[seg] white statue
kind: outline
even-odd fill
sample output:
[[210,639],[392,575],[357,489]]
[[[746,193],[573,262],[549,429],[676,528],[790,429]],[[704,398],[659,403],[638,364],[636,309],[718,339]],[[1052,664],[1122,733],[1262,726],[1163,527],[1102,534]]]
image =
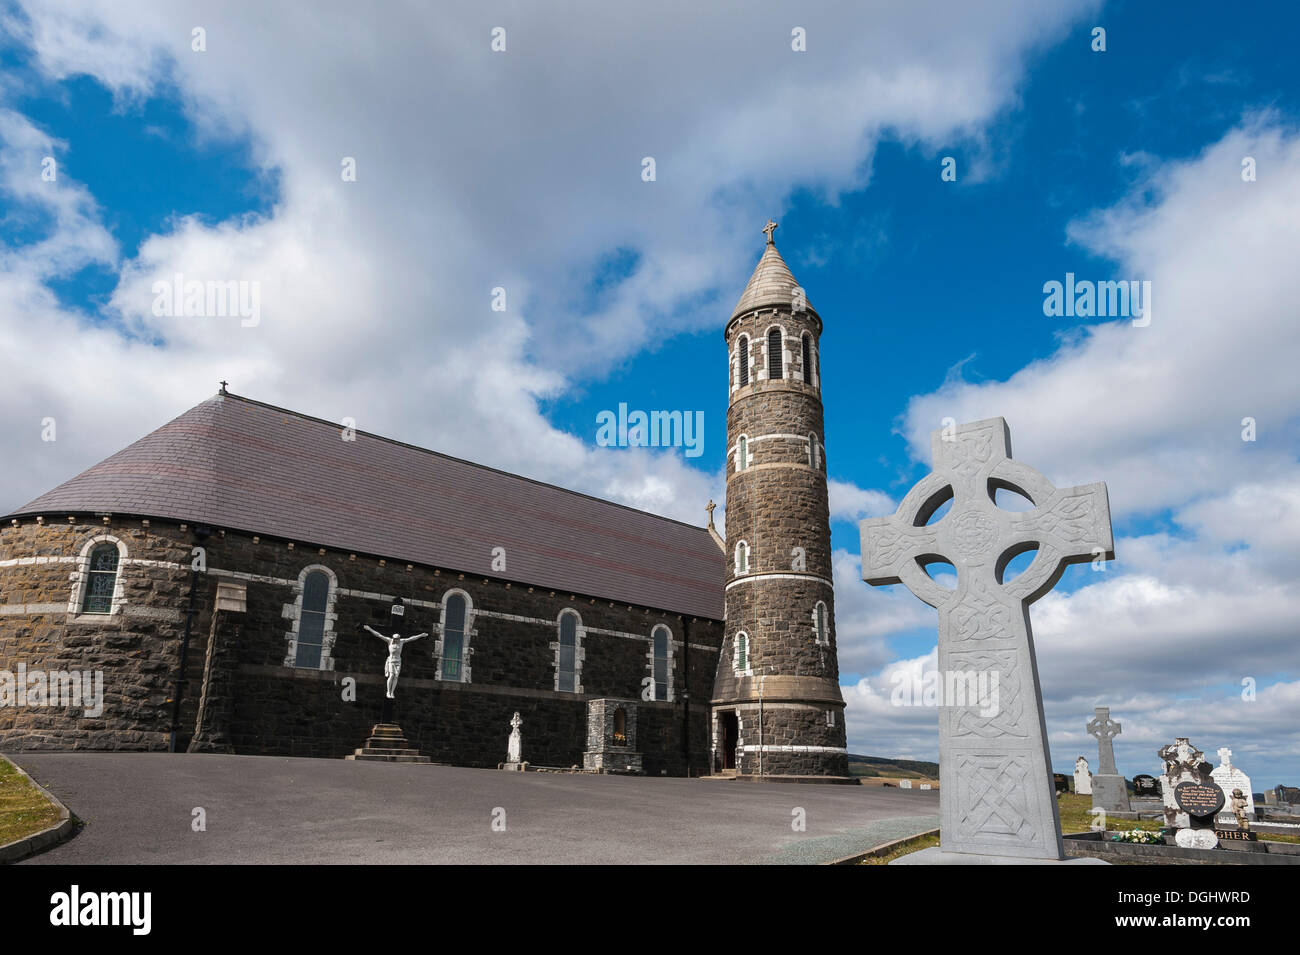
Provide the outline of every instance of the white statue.
[[363,628],[386,643],[389,648],[389,654],[385,663],[384,672],[387,682],[386,695],[388,699],[395,699],[395,691],[400,673],[402,648],[404,644],[426,637],[428,633],[421,633],[411,637],[403,638],[397,633],[387,637],[367,625]]
[[520,730],[522,722],[519,712],[516,711],[510,721],[511,731],[508,741],[507,763],[520,763],[522,744]]

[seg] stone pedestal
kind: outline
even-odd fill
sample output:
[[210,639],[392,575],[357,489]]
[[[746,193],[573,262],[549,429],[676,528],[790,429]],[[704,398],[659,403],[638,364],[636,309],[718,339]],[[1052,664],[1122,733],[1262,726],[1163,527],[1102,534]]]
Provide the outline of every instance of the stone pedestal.
[[1093,808],[1101,808],[1108,812],[1131,812],[1131,807],[1125,778],[1119,775],[1095,774],[1091,778]]
[[409,746],[401,727],[394,723],[380,723],[374,725],[365,746],[356,750],[353,754],[346,756],[345,760],[356,760],[421,763],[431,763],[431,759],[420,754],[418,750]]
[[999,855],[946,852],[935,846],[902,856],[890,862],[889,865],[1066,865],[1110,865],[1110,863],[1098,858],[1084,857],[1049,859]]

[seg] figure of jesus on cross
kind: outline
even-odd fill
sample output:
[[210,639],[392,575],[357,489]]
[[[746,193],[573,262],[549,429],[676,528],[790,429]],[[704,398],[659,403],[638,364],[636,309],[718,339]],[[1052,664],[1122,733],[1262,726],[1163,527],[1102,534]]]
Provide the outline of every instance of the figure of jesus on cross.
[[[1041,473],[1011,458],[1009,429],[1002,418],[940,428],[932,433],[933,471],[912,488],[893,515],[861,522],[862,576],[871,585],[901,583],[939,612],[938,663],[940,679],[997,674],[998,697],[991,713],[976,701],[942,699],[939,717],[941,852],[1060,860],[1064,856],[1027,606],[1054,587],[1068,564],[1113,558],[1113,542],[1105,484],[1056,489]],[[1019,493],[1034,507],[1016,512],[999,508],[995,495],[999,489]],[[936,562],[948,562],[957,570],[955,589],[930,577],[925,567]],[[1035,550],[1035,558],[1018,577],[1004,579],[1010,561]],[[951,500],[951,510],[934,521],[935,514]]]
[[364,629],[388,645],[389,651],[384,670],[386,681],[386,693],[387,699],[395,699],[395,691],[400,673],[402,648],[405,644],[428,636],[427,632],[404,638],[400,634],[395,632],[391,637],[387,637],[365,624]]

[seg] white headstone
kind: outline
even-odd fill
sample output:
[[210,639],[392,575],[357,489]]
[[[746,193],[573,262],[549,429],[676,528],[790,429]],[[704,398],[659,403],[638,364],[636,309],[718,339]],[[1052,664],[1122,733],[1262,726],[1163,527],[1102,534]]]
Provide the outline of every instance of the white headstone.
[[1225,810],[1218,815],[1217,819],[1221,822],[1230,823],[1235,826],[1236,818],[1231,809],[1231,798],[1234,789],[1240,789],[1247,800],[1246,810],[1249,817],[1254,818],[1255,810],[1250,778],[1240,769],[1231,764],[1232,751],[1225,747],[1217,751],[1221,761],[1219,766],[1212,770],[1211,774],[1214,780],[1224,792],[1226,797]]
[[899,781],[899,788],[906,789],[912,789],[912,784],[911,780],[904,779]]
[[1091,778],[1088,761],[1085,757],[1081,756],[1076,759],[1076,764],[1074,773],[1075,787],[1076,794],[1086,794],[1091,795],[1092,791]]

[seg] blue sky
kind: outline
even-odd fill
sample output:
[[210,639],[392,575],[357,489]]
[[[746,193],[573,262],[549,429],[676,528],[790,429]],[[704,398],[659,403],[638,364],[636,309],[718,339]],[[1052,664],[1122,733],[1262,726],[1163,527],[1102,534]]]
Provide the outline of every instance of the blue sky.
[[[1116,745],[1125,772],[1155,772],[1157,747],[1182,734],[1207,751],[1229,744],[1257,786],[1300,781],[1300,675],[1287,596],[1296,567],[1298,395],[1273,363],[1295,348],[1286,268],[1250,245],[1281,249],[1295,236],[1282,213],[1295,198],[1300,87],[1289,66],[1300,13],[1270,4],[1193,4],[1067,3],[1049,12],[1011,0],[978,13],[935,2],[907,12],[817,4],[795,15],[765,4],[674,13],[647,27],[594,7],[562,22],[507,4],[416,24],[339,9],[259,21],[251,9],[115,7],[68,2],[6,6],[0,114],[8,160],[0,205],[11,348],[69,348],[62,384],[47,375],[0,386],[14,414],[4,448],[27,466],[0,488],[14,507],[201,400],[226,376],[236,391],[608,497],[695,522],[722,492],[727,360],[721,329],[762,248],[764,219],[778,219],[777,244],[824,320],[822,362],[842,673],[855,751],[934,757],[934,715],[887,710],[890,674],[922,665],[934,648],[934,613],[906,593],[869,591],[857,578],[858,518],[890,508],[926,470],[927,434],[949,410],[959,420],[1005,414],[1016,454],[1060,484],[1108,480],[1119,558],[1103,575],[1076,566],[1034,615],[1056,769],[1096,749],[1081,731],[1093,705],[1109,704],[1127,729]],[[266,310],[261,328],[181,327],[149,316],[144,288],[175,271],[262,280]],[[1149,336],[1121,321],[1045,317],[1042,286],[1070,272],[1084,279],[1151,279],[1158,315]],[[705,411],[704,455],[595,447],[595,414],[618,406]],[[133,393],[95,402],[68,382],[109,359],[154,369]],[[47,153],[59,159],[60,198],[38,192],[22,176]],[[35,446],[26,420],[60,419],[58,448]],[[493,60],[479,41],[499,22],[511,32],[511,51]],[[358,157],[358,182],[339,183],[339,157]],[[507,288],[508,312],[487,312],[487,289]],[[1240,156],[1258,156],[1259,182],[1241,182]],[[1249,346],[1237,351],[1215,336],[1226,321]],[[808,52],[788,49],[794,23],[808,27]],[[1259,441],[1239,440],[1244,415],[1259,417]],[[658,181],[640,181],[641,156],[657,157]],[[209,49],[190,50],[190,29],[205,23]],[[943,156],[957,159],[957,182],[940,181]],[[1239,699],[1245,677],[1262,688],[1254,703]],[[1090,49],[1093,26],[1106,28],[1106,52]]]

